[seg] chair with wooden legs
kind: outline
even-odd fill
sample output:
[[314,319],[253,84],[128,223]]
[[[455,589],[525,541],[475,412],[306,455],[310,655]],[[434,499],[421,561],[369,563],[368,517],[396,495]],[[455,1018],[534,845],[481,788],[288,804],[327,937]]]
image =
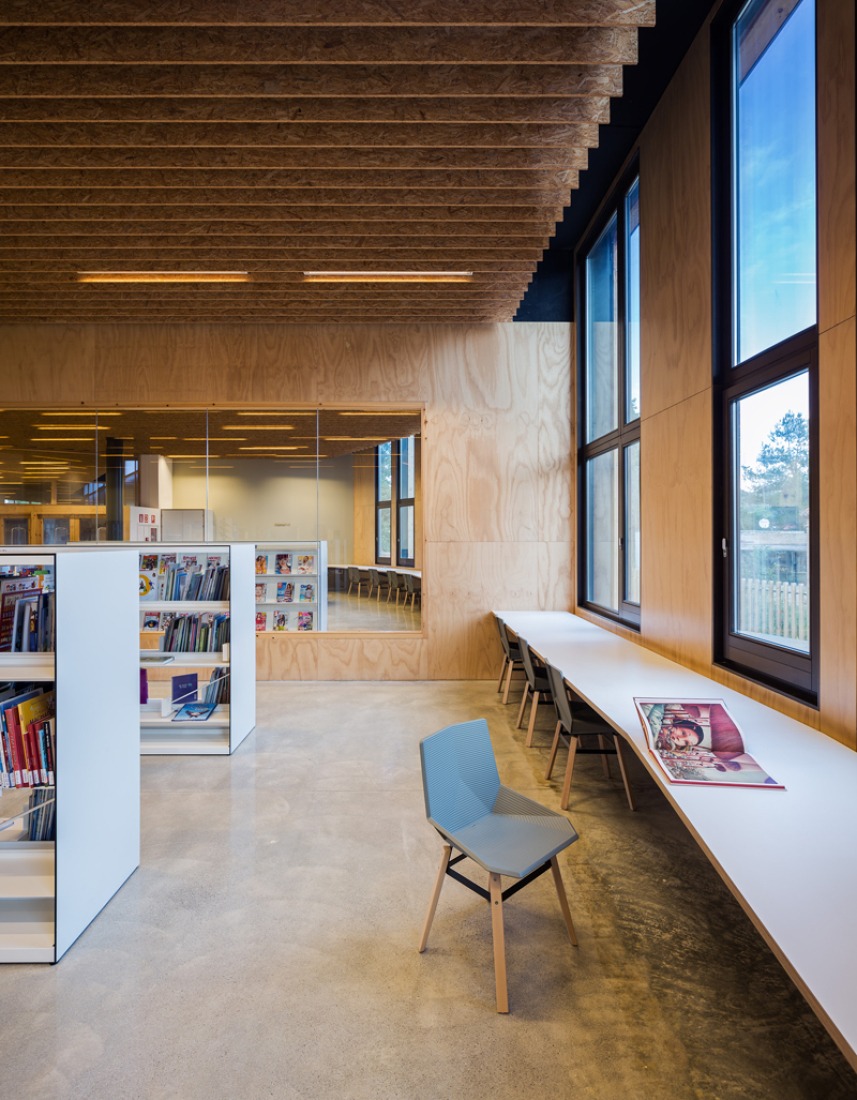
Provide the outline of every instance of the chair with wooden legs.
[[388,593],[386,602],[390,602],[391,598],[395,592],[395,602],[398,607],[400,592],[405,592],[405,587],[402,575],[392,570],[387,570]]
[[375,568],[370,568],[370,596],[373,588],[376,594],[376,601],[380,602],[382,591],[386,591],[389,598],[389,582],[386,570],[379,570]]
[[[614,729],[583,701],[573,698],[561,673],[554,666],[547,664],[546,669],[551,688],[557,716],[557,722],[545,777],[550,780],[556,758],[561,735],[565,734],[569,740],[569,752],[560,803],[562,810],[568,809],[573,771],[577,754],[601,755],[605,772],[609,778],[608,756],[615,756],[618,764],[630,810],[634,811],[635,807],[622,753],[621,739]],[[594,739],[598,745],[582,745],[580,738]]]
[[527,700],[531,699],[530,717],[525,742],[526,748],[532,745],[536,716],[539,703],[552,703],[551,689],[544,663],[535,654],[524,638],[518,635],[522,663],[526,677],[526,683],[518,714],[516,728],[520,728],[523,722]]
[[516,672],[524,672],[518,636],[512,634],[502,619],[494,615],[503,651],[503,660],[498,678],[497,691],[503,691],[502,702],[507,705],[512,676]]
[[405,584],[405,593],[404,606],[407,606],[409,598],[411,601],[411,607],[413,608],[417,599],[421,600],[421,578],[406,572],[403,576]]
[[[556,855],[579,838],[567,818],[501,785],[486,720],[480,719],[451,726],[423,739],[420,744],[423,784],[427,817],[444,842],[441,859],[419,946],[420,953],[425,951],[444,880],[449,875],[488,901],[491,908],[497,1012],[509,1012],[506,972],[503,901],[550,869],[570,940],[576,946],[577,941]],[[453,868],[467,857],[489,874],[488,891]],[[518,880],[503,890],[502,876]]]
[[352,588],[356,585],[358,599],[361,594],[361,586],[366,584],[368,595],[369,585],[369,579],[368,572],[353,566],[349,566],[347,571],[349,583],[346,595],[351,594]]

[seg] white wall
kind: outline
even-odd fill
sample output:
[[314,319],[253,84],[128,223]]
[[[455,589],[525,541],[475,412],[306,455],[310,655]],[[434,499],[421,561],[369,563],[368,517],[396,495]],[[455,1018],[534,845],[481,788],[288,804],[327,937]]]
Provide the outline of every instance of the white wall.
[[[327,540],[329,560],[347,562],[353,557],[353,477],[351,456],[322,460],[317,481],[315,467],[297,468],[263,459],[232,460],[229,469],[218,469],[216,459],[212,463],[209,478],[207,507],[214,513],[214,539],[220,541],[272,541]],[[204,472],[198,469],[186,469],[181,462],[173,462],[173,506],[177,508],[206,508],[206,490]]]

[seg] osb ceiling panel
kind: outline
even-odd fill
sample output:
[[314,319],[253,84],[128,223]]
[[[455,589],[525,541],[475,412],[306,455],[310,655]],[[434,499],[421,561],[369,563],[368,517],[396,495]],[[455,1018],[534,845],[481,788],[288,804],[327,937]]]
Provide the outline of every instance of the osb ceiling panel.
[[[0,324],[21,321],[510,321],[610,113],[610,98],[621,94],[623,66],[636,62],[638,28],[654,24],[655,0],[343,0],[330,6],[315,0],[4,0],[0,7]],[[82,284],[79,271],[247,271],[248,282],[199,284]],[[472,271],[469,282],[308,284],[304,271]]]

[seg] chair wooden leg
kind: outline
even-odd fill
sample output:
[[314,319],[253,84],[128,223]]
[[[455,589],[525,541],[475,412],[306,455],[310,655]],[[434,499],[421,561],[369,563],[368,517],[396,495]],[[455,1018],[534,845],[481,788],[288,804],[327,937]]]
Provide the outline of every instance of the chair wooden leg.
[[504,653],[502,660],[501,668],[498,679],[497,688],[497,692],[501,691],[503,687],[503,683],[506,673],[507,659]]
[[430,931],[433,921],[441,891],[452,852],[452,846],[444,843],[442,852],[441,861],[425,921],[419,946],[419,953],[423,953],[426,948]]
[[525,747],[531,747],[534,733],[534,729],[540,695],[540,691],[535,691],[533,695],[530,713],[527,735],[525,742]]
[[548,781],[551,777],[558,749],[562,725],[562,721],[557,721],[545,776]]
[[578,944],[565,890],[556,855],[551,858],[551,867],[560,905],[571,942],[576,947]]
[[520,728],[522,724],[525,707],[529,692],[529,683],[525,683],[524,692],[521,701],[517,718],[516,728]]
[[501,876],[492,872],[489,877],[489,888],[491,908],[497,1009],[498,1013],[509,1013],[509,1008],[507,986],[503,908]]
[[502,702],[504,705],[508,703],[508,699],[514,667],[514,661],[509,661],[506,672],[505,684],[502,698]]
[[607,748],[604,736],[600,734],[598,736],[598,744],[602,751],[602,768],[605,776],[608,780],[612,778],[609,765],[609,760],[606,751]]
[[622,778],[630,810],[634,811],[636,807],[633,798],[626,770],[621,743],[621,739],[618,735],[614,735],[614,741],[618,765]]
[[560,803],[561,809],[567,810],[570,796],[570,791],[578,741],[577,737],[571,736],[569,740],[569,752],[566,770]]

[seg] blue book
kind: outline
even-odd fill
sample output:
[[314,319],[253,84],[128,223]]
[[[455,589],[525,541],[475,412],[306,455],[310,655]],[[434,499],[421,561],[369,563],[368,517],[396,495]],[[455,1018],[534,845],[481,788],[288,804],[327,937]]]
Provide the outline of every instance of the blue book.
[[196,702],[198,697],[198,673],[185,673],[172,677],[172,688],[171,699],[174,704],[182,705],[187,703]]

